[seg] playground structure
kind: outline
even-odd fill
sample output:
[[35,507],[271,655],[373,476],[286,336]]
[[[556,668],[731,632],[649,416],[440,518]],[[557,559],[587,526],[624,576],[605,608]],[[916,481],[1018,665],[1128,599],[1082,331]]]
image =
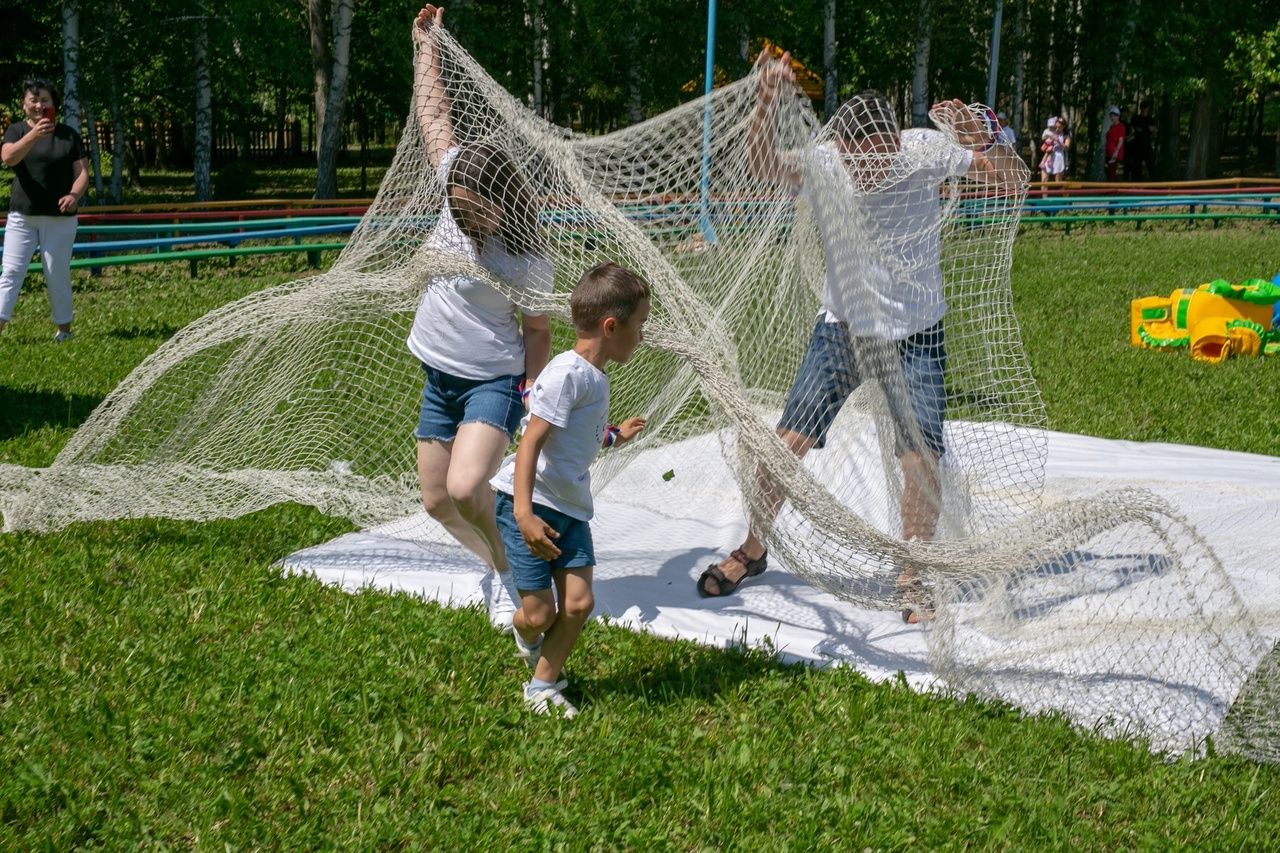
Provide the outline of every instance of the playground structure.
[[1156,349],[1188,349],[1193,359],[1208,363],[1220,363],[1232,355],[1253,356],[1280,354],[1280,324],[1276,323],[1280,309],[1280,274],[1274,282],[1252,279],[1235,285],[1221,279],[1195,287],[1174,290],[1169,297],[1151,296],[1131,301],[1131,344],[1136,347]]

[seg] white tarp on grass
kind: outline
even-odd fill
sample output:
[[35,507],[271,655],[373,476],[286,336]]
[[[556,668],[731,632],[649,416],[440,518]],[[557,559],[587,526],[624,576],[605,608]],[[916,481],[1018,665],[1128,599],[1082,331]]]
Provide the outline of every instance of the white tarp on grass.
[[[925,636],[921,627],[905,625],[897,612],[865,610],[820,591],[772,561],[768,572],[726,597],[701,599],[694,584],[702,569],[740,542],[745,528],[741,507],[715,437],[710,436],[642,454],[598,494],[593,531],[596,547],[596,615],[637,630],[719,646],[769,643],[784,659],[853,666],[873,680],[886,679],[902,671],[909,682],[922,688],[930,683]],[[1085,495],[1122,485],[1139,486],[1161,495],[1182,513],[1215,550],[1269,643],[1280,637],[1280,563],[1274,546],[1280,526],[1280,458],[1177,445],[1128,442],[1049,432],[1045,495],[1048,500]],[[424,515],[356,533],[292,554],[283,561],[286,568],[353,591],[368,587],[400,591],[454,607],[482,603],[482,565]],[[1219,695],[1215,685],[1187,685],[1229,706],[1233,695]],[[1201,719],[1181,733],[1192,740],[1209,733]],[[1132,583],[1133,607],[1142,607],[1142,579]],[[675,477],[664,480],[674,461]],[[1221,685],[1232,693],[1239,685]],[[848,457],[856,467],[859,453]]]

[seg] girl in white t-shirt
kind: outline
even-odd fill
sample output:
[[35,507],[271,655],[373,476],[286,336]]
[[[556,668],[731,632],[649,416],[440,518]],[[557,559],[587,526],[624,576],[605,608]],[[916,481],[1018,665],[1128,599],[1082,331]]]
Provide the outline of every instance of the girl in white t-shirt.
[[[509,585],[506,554],[495,522],[493,493],[489,485],[523,415],[522,387],[536,377],[549,359],[550,333],[547,317],[521,310],[511,298],[474,274],[441,275],[428,283],[406,343],[423,365],[425,381],[416,436],[419,480],[424,508],[460,542],[502,575],[503,584],[491,584],[490,611],[495,624],[508,628],[514,604],[500,594]],[[415,110],[428,156],[446,193],[438,223],[429,240],[433,250],[459,255],[477,264],[515,290],[539,294],[551,292],[554,273],[543,252],[538,225],[539,206],[527,181],[505,150],[493,144],[459,145],[454,136],[449,96],[441,72],[440,56],[432,30],[442,25],[443,8],[426,4],[414,21]]]

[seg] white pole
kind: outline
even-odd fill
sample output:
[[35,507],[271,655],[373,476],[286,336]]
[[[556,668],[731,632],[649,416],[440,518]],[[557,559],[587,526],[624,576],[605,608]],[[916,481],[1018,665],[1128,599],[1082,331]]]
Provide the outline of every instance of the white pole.
[[1003,5],[1003,0],[996,0],[993,25],[990,46],[989,71],[986,102],[987,106],[995,110],[996,93]]

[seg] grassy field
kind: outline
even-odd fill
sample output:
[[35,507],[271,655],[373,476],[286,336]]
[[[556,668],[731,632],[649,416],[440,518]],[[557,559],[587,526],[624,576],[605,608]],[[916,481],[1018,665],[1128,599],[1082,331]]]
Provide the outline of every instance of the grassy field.
[[[572,662],[573,694],[585,712],[571,724],[526,715],[517,696],[522,666],[477,610],[453,611],[383,592],[351,595],[272,569],[274,559],[348,530],[351,525],[294,505],[232,521],[198,524],[147,521],[79,526],[53,535],[0,535],[0,849],[92,847],[628,848],[1266,848],[1280,830],[1280,769],[1229,758],[1164,761],[1133,744],[1101,740],[1052,718],[1025,719],[1004,705],[925,698],[895,684],[871,684],[855,673],[782,666],[761,653],[724,652],[592,624]],[[1013,271],[1016,302],[1052,429],[1280,454],[1280,362],[1238,360],[1217,367],[1192,364],[1186,355],[1132,351],[1127,344],[1128,300],[1222,276],[1237,279],[1280,272],[1274,228],[1032,231],[1018,240]],[[45,465],[109,388],[174,331],[215,305],[304,271],[301,258],[208,263],[194,282],[177,266],[77,278],[77,341],[55,347],[41,294],[29,290],[0,342],[0,461]]]

